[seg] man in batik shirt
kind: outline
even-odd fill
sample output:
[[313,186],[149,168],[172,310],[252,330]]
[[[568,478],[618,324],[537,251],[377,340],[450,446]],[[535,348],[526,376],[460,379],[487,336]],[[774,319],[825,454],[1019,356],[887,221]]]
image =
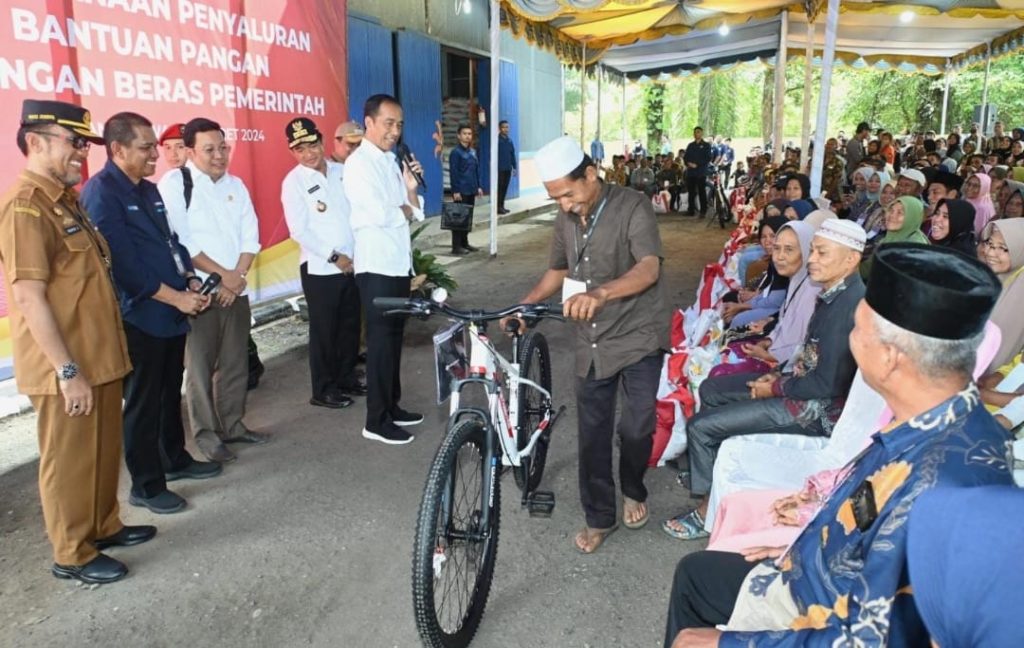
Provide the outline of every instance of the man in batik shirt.
[[[708,646],[927,646],[927,635],[914,603],[906,567],[907,520],[916,498],[929,488],[1012,484],[1009,462],[1009,437],[982,405],[971,376],[984,327],[1000,291],[999,280],[978,261],[948,249],[914,244],[892,244],[878,250],[864,300],[859,304],[850,345],[867,384],[881,394],[893,412],[894,422],[873,436],[870,446],[847,466],[845,476],[825,501],[822,509],[790,547],[753,547],[739,554],[704,551],[685,556],[677,567],[669,609],[665,646],[674,648]],[[728,623],[723,633],[714,626]]]

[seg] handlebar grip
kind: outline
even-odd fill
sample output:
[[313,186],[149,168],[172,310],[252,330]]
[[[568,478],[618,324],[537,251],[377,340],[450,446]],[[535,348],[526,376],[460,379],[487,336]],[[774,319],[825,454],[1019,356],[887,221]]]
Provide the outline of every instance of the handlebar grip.
[[379,310],[404,310],[416,307],[416,303],[411,298],[391,297],[375,297],[372,304]]

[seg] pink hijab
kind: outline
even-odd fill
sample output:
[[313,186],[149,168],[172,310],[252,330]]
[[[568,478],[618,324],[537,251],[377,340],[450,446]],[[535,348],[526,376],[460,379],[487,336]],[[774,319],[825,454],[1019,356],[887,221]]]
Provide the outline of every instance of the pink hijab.
[[964,197],[967,201],[975,207],[975,234],[979,236],[989,222],[995,218],[996,210],[990,194],[991,186],[991,177],[983,173],[977,173],[973,177],[978,179],[980,183],[980,187],[979,196],[974,199]]

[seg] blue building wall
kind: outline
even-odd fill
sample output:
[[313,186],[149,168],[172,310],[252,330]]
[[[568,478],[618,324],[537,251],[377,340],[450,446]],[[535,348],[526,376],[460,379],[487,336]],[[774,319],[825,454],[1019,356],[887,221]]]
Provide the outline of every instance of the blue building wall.
[[397,31],[395,35],[395,47],[398,78],[397,95],[403,106],[404,123],[403,140],[423,166],[426,186],[424,210],[428,214],[438,214],[441,210],[443,174],[439,157],[435,154],[437,123],[441,118],[442,105],[441,84],[441,58],[440,45],[437,41],[418,33],[409,31]]
[[[392,31],[378,23],[350,14],[348,18],[348,45],[349,117],[362,124],[364,102],[369,96],[379,93],[395,94],[393,45],[392,41]],[[327,126],[330,130],[333,134],[333,126]]]

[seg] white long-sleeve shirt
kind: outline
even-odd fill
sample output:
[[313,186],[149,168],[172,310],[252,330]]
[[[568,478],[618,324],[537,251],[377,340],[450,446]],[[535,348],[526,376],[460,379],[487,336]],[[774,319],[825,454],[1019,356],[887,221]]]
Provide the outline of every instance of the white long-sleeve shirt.
[[353,258],[354,252],[354,239],[350,223],[350,207],[343,185],[344,168],[342,164],[327,159],[326,175],[317,170],[306,167],[300,164],[290,171],[282,182],[281,200],[290,235],[300,246],[300,263],[307,263],[307,273],[313,275],[334,275],[342,273],[338,266],[328,260],[335,252]]
[[[170,225],[193,258],[202,253],[218,264],[228,269],[235,268],[241,255],[245,253],[257,254],[260,250],[258,221],[250,195],[242,180],[227,172],[215,182],[190,161],[186,163],[194,182],[190,204],[186,211],[181,169],[169,170],[158,183],[158,188],[164,201]],[[197,268],[195,273],[205,280],[207,274]]]
[[423,221],[422,197],[417,205],[410,205],[403,176],[393,153],[383,151],[366,138],[362,145],[351,154],[345,163],[344,186],[351,208],[351,223],[355,241],[354,265],[356,274],[369,273],[399,277],[412,275],[412,261],[409,223],[401,207],[406,204],[412,208],[415,220]]

